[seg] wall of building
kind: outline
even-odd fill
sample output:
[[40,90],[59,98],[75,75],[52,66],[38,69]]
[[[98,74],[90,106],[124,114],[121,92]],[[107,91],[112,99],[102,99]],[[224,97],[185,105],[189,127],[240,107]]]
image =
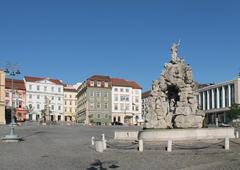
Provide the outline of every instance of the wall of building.
[[65,121],[75,121],[76,116],[76,112],[77,98],[76,99],[77,92],[70,91],[66,90],[64,90],[64,116]]
[[4,71],[0,70],[0,124],[4,124],[6,123],[5,116],[5,75]]
[[56,121],[64,121],[64,96],[63,85],[58,85],[46,80],[42,80],[44,81],[36,82],[25,82],[26,88],[26,105],[29,107],[31,105],[33,109],[32,113],[31,113],[27,115],[27,119],[30,119],[34,121],[39,120],[42,118],[42,110],[45,109],[46,100],[45,96],[46,97],[50,100],[50,111],[51,111],[50,115],[52,115]]

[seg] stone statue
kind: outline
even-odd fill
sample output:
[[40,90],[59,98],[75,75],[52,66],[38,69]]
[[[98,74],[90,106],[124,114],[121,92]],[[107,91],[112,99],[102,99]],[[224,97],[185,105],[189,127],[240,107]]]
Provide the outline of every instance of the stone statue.
[[177,59],[177,48],[179,44],[173,43],[171,50],[171,61],[163,66],[165,67],[160,75],[159,80],[154,80],[152,85],[151,94],[149,101],[148,111],[146,114],[146,121],[148,123],[144,127],[149,128],[201,128],[203,124],[204,116],[203,112],[197,108],[197,101],[195,89],[196,85],[192,79],[192,71],[189,65],[185,64],[183,59]]

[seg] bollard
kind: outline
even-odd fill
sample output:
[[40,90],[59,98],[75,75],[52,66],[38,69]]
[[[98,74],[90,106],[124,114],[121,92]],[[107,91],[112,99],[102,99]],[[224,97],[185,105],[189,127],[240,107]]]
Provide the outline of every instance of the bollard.
[[139,141],[139,151],[142,152],[143,152],[143,140],[141,138]]
[[172,140],[170,138],[168,141],[167,152],[172,152]]
[[227,136],[225,139],[225,150],[229,150],[229,138]]
[[94,145],[95,136],[94,138],[92,135],[91,140],[91,145]]
[[235,136],[235,138],[239,138],[239,131],[236,131]]
[[95,141],[95,148],[97,152],[101,152],[101,154],[104,150],[103,145],[103,141]]
[[106,141],[105,136],[103,133],[102,136],[103,146],[104,150],[107,149]]

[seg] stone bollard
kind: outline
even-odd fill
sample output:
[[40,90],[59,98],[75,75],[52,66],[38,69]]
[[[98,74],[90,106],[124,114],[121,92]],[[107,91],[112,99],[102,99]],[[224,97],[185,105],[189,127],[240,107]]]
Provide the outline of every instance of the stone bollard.
[[95,136],[94,138],[92,135],[91,140],[91,145],[94,145]]
[[239,131],[236,131],[235,134],[235,138],[239,138]]
[[101,154],[104,150],[103,143],[103,141],[95,141],[95,148],[97,152],[101,152]]
[[172,139],[169,139],[168,141],[167,152],[172,152]]
[[102,134],[103,147],[105,151],[105,149],[107,149],[106,141],[105,136],[105,134]]
[[225,139],[225,150],[229,150],[229,138],[227,136]]
[[141,138],[139,141],[139,151],[142,152],[143,152],[143,140]]

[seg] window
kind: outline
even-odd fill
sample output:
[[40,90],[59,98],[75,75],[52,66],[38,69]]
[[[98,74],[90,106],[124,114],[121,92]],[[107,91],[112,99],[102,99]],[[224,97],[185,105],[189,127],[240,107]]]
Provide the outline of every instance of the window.
[[72,112],[72,108],[70,108],[70,112]]
[[128,93],[129,91],[129,89],[124,90]]
[[108,97],[108,93],[106,93],[108,92],[104,93],[104,98],[107,98]]
[[52,96],[52,100],[54,100],[54,96]]
[[69,104],[72,105],[72,101],[70,101]]
[[65,101],[65,105],[67,105],[67,101]]
[[5,96],[8,97],[9,97],[9,92],[6,92]]
[[29,94],[29,99],[32,99],[32,94]]
[[114,95],[114,101],[118,101],[118,95]]
[[120,92],[123,92],[124,91],[123,88],[120,88]]
[[120,110],[123,111],[124,111],[124,104],[122,103],[120,103]]
[[97,81],[97,87],[101,87],[101,82],[99,81]]
[[40,109],[40,105],[38,103],[37,105],[37,109]]
[[58,101],[61,101],[61,97],[58,97]]
[[70,95],[69,98],[72,98],[72,95]]
[[51,105],[51,110],[54,110],[54,105]]
[[100,118],[100,114],[97,114],[97,118]]
[[96,97],[100,97],[100,92],[97,91],[96,93]]
[[67,109],[65,107],[65,112],[67,112]]
[[108,109],[108,103],[104,103],[104,109]]
[[97,107],[98,109],[102,107],[101,106],[100,102],[97,102]]
[[29,90],[32,90],[32,85],[29,85]]
[[94,91],[90,91],[90,96],[93,97],[94,97]]
[[104,82],[104,87],[108,88],[106,87],[108,87],[108,82]]
[[65,93],[64,97],[67,98],[67,95]]
[[139,107],[140,106],[136,105],[135,110],[138,111],[139,111]]
[[54,92],[54,87],[51,87],[51,91]]
[[118,110],[118,104],[114,104],[114,110]]
[[118,88],[114,88],[114,91],[117,92],[118,92]]
[[94,108],[94,103],[90,103],[90,109],[93,110]]
[[37,86],[37,91],[39,91],[40,90],[40,86],[38,84]]
[[59,92],[61,92],[61,88],[59,86],[58,91]]
[[129,104],[125,104],[125,110],[128,111],[129,111]]
[[90,86],[94,87],[92,86],[94,86],[94,81],[90,81]]
[[44,86],[44,91],[47,91],[47,86]]
[[58,110],[61,110],[61,106],[58,106]]
[[136,104],[137,103],[139,103],[139,98],[137,96],[135,99]]
[[37,95],[37,99],[40,99],[40,95]]
[[127,95],[121,95],[120,97],[120,101],[129,101],[129,96]]

